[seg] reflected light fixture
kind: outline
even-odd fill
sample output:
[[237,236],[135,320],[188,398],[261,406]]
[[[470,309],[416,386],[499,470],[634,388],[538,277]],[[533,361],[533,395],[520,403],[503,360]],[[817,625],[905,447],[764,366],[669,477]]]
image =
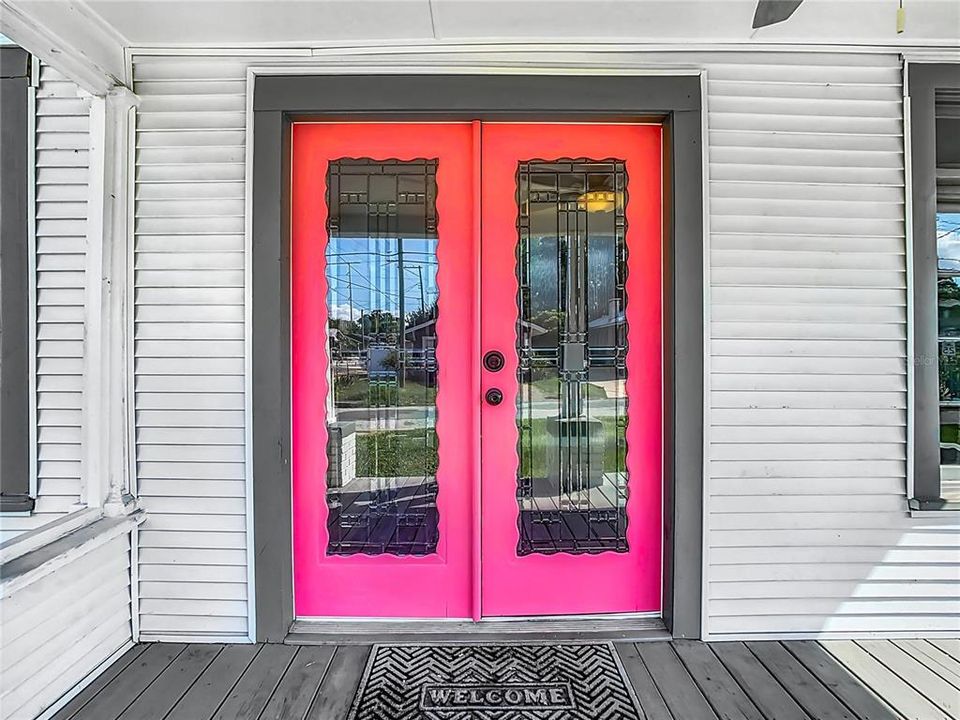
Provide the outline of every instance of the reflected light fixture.
[[609,190],[596,190],[583,193],[577,198],[578,208],[585,211],[595,213],[602,213],[611,212],[616,208],[618,192]]

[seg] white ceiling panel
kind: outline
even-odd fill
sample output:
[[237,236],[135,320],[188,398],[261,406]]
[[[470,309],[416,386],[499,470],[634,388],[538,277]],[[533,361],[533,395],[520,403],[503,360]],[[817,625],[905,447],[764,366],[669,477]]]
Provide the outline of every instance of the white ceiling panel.
[[751,27],[757,0],[4,0],[26,10],[63,37],[70,36],[69,26],[81,20],[97,25],[96,33],[118,39],[119,46],[235,46],[244,45],[314,47],[355,44],[453,42],[627,42],[649,44],[684,43],[821,43],[960,46],[960,0],[905,0],[906,31],[896,33],[897,0],[805,0],[789,20],[757,31]]
[[421,40],[434,38],[429,0],[87,0],[86,5],[112,26],[133,45],[154,44],[284,44],[307,45],[365,40]]
[[753,30],[752,22],[757,0],[432,0],[437,37],[444,39],[575,40],[620,40],[650,43],[683,42],[871,42],[897,44],[933,39],[960,42],[960,0],[906,0],[906,31],[898,35],[896,31],[897,0],[805,0],[790,19],[774,26]]

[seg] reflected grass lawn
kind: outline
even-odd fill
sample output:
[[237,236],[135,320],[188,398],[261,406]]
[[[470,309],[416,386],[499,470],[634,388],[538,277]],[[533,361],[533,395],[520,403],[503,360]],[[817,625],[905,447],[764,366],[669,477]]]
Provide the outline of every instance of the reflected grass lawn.
[[367,378],[353,377],[354,378],[338,377],[335,382],[335,399],[337,407],[392,407],[429,406],[435,404],[437,390],[436,386],[428,386],[416,381],[408,380],[401,388],[393,381],[376,382],[370,383]]
[[[547,430],[547,418],[519,422],[521,445],[521,465],[520,474],[524,477],[547,477],[547,458],[550,453],[557,452],[557,438]],[[600,418],[603,428],[604,449],[603,456],[603,471],[609,473],[616,472],[623,464],[625,456],[625,446],[622,430],[618,429],[616,419],[611,418]],[[619,449],[617,445],[618,432],[620,437]],[[582,442],[586,442],[585,437]]]
[[[535,380],[529,384],[537,390],[542,397],[546,399],[556,399],[560,397],[560,379],[556,377],[550,378],[548,377]],[[607,399],[607,393],[601,386],[589,383],[585,383],[581,386],[585,389],[587,399]]]
[[941,424],[940,429],[940,442],[952,444],[960,444],[960,425],[954,424]]
[[[435,430],[411,430],[381,431],[357,434],[357,475],[361,477],[396,477],[434,475],[438,467],[437,437]],[[524,440],[521,475],[525,477],[546,477],[548,453],[556,452],[557,440],[547,429],[547,418],[521,422],[521,436]],[[612,474],[624,465],[625,445],[614,418],[601,418],[605,443],[603,458],[603,470]],[[619,431],[621,439],[618,448],[615,442]],[[532,431],[529,435],[524,431],[528,428]]]
[[357,443],[356,472],[359,477],[414,477],[435,474],[438,464],[436,431],[432,429],[431,430],[382,431],[357,434]]

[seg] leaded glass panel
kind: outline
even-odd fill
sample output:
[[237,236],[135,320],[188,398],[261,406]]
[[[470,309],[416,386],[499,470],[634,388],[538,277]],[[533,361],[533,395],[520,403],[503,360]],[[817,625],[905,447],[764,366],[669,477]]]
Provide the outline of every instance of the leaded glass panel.
[[436,330],[438,294],[436,276],[437,266],[436,159],[398,160],[342,159],[330,162],[327,176],[328,198],[327,295],[331,393],[328,402],[328,555],[370,554],[423,555],[436,552],[438,541],[436,399],[437,387]]
[[553,161],[528,161],[518,164],[518,304],[517,351],[519,356],[517,410],[519,469],[518,485],[519,531],[518,554],[568,552],[627,551],[626,392],[627,329],[625,315],[627,175],[624,162],[615,160],[562,159]]

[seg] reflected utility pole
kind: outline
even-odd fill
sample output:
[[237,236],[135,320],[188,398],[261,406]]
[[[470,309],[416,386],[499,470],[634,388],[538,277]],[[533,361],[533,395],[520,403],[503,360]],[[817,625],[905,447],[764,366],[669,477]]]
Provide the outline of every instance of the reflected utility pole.
[[405,297],[403,241],[403,237],[397,237],[398,251],[397,250],[399,273],[399,316],[398,320],[399,336],[398,365],[398,386],[403,388],[405,376]]
[[353,292],[352,269],[352,262],[347,262],[348,272],[348,290],[349,314],[351,325],[354,321]]
[[426,309],[425,296],[422,273],[422,265],[418,262],[415,268],[418,272],[420,292],[421,304],[421,309],[424,310]]

